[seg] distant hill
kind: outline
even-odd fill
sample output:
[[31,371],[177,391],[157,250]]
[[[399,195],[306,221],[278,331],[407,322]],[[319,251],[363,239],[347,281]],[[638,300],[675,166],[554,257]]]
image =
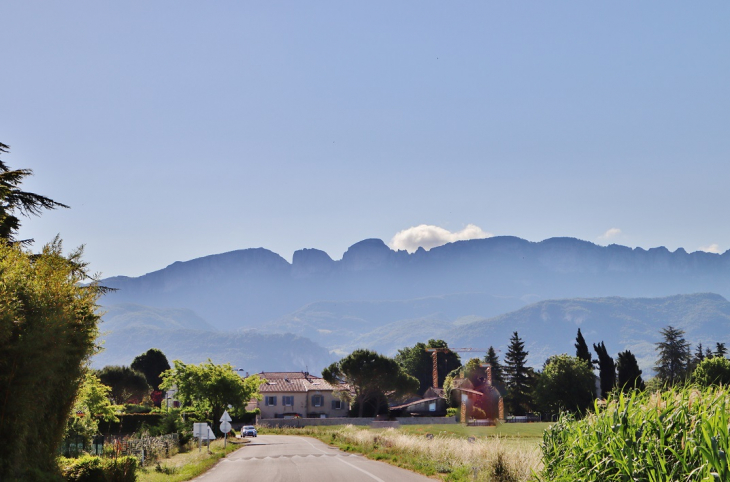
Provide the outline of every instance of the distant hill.
[[[420,333],[427,331],[421,324],[431,322],[435,327],[445,328],[458,319],[478,314],[478,318],[490,317],[515,310],[525,305],[524,301],[514,298],[498,297],[482,293],[464,293],[405,300],[347,301],[320,301],[308,305],[266,325],[268,331],[284,333],[288,332],[309,337],[339,353],[346,353],[361,346],[382,347],[371,339],[381,332],[391,343],[407,343],[411,340],[420,341]],[[404,320],[414,320],[415,326],[408,328],[404,336],[398,335],[398,327],[403,325]],[[406,345],[400,344],[399,348]]]
[[[116,277],[103,280],[103,285],[119,289],[104,296],[103,304],[133,303],[147,306],[187,308],[194,311],[220,331],[251,328],[280,330],[288,324],[288,330],[309,335],[309,327],[297,325],[291,314],[307,306],[321,302],[386,301],[411,300],[463,293],[482,293],[497,310],[504,299],[526,302],[550,299],[617,296],[628,297],[659,297],[682,293],[713,292],[730,297],[730,251],[721,255],[701,252],[688,253],[680,248],[672,253],[663,247],[646,250],[615,245],[604,247],[572,238],[552,238],[536,243],[514,237],[495,237],[486,239],[455,242],[426,251],[421,249],[412,254],[391,250],[381,240],[369,239],[352,245],[338,262],[316,248],[295,251],[292,264],[271,251],[261,248],[240,250],[177,263],[138,278]],[[380,316],[373,328],[398,321],[399,315]],[[486,307],[481,316],[493,316],[495,311]],[[429,315],[407,316],[418,319]],[[330,320],[342,319],[341,313]]]
[[170,360],[179,359],[187,363],[201,363],[210,358],[216,363],[229,363],[251,373],[263,371],[308,370],[313,373],[318,373],[337,358],[326,349],[309,339],[292,334],[268,334],[251,330],[237,333],[212,331],[210,326],[192,311],[183,309],[160,309],[137,305],[126,304],[107,307],[100,327],[103,350],[92,358],[92,365],[97,368],[107,365],[130,365],[134,357],[152,348],[160,348]]
[[102,307],[103,321],[100,327],[102,331],[114,331],[119,328],[154,328],[170,330],[183,329],[210,331],[215,331],[215,328],[191,310],[178,308],[157,308],[128,303]]
[[714,348],[716,341],[730,342],[730,302],[717,294],[694,294],[655,298],[640,298],[632,299],[615,297],[591,299],[552,300],[535,303],[514,312],[450,328],[443,335],[451,346],[486,346],[493,345],[502,349],[502,358],[506,350],[512,332],[518,331],[529,352],[529,365],[540,366],[550,355],[562,353],[575,354],[573,343],[579,327],[591,349],[593,343],[604,342],[610,354],[614,356],[620,351],[629,349],[636,355],[642,369],[649,376],[656,359],[655,343],[662,339],[658,331],[669,325],[684,330],[686,340],[694,345],[700,341],[705,347]]

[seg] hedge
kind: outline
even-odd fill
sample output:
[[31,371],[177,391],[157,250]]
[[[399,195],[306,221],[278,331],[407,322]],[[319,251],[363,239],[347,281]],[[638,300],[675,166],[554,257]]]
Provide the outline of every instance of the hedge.
[[70,482],[135,482],[137,477],[138,460],[135,457],[127,456],[114,459],[110,458],[101,458],[96,456],[86,455],[79,458],[59,458],[59,464],[64,480]]

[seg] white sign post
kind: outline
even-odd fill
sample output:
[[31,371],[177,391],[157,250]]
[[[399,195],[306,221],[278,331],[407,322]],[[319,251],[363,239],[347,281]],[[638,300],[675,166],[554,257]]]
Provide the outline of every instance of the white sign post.
[[202,450],[202,440],[205,433],[207,435],[207,423],[194,423],[193,432],[195,438],[196,436],[199,440],[199,452],[203,451]]
[[224,452],[227,445],[227,434],[231,429],[231,425],[230,423],[232,420],[226,409],[220,420],[221,424],[220,425],[220,429],[224,434]]

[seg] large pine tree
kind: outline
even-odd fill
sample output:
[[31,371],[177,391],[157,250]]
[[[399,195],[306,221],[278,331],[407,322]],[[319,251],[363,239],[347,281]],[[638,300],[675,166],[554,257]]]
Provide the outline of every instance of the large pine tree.
[[[58,207],[68,208],[68,206],[41,195],[21,190],[19,187],[25,177],[32,175],[33,171],[29,169],[10,169],[4,162],[0,160],[0,239],[4,239],[12,242],[16,241],[15,236],[20,227],[20,220],[17,216],[39,216],[43,209],[54,209]],[[8,145],[0,143],[0,154],[9,153]]]
[[500,388],[504,387],[504,368],[501,364],[494,348],[490,346],[487,353],[485,357],[485,363],[487,363],[491,366],[492,378],[492,384]]
[[530,409],[531,403],[531,396],[532,380],[530,376],[529,370],[526,366],[526,360],[528,353],[524,348],[524,343],[520,338],[516,330],[511,338],[509,347],[505,357],[505,368],[504,368],[507,393],[506,401],[510,412],[514,415],[523,415]]
[[659,379],[666,385],[673,385],[687,378],[690,359],[690,346],[684,337],[684,331],[668,326],[660,332],[663,336],[663,340],[655,344],[658,352],[659,357],[656,363],[655,370]]

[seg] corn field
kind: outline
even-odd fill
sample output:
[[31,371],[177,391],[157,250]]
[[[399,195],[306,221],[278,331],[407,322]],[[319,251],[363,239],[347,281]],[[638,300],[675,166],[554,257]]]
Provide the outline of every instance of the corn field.
[[596,403],[595,413],[577,422],[565,415],[545,432],[542,446],[544,467],[540,479],[546,481],[645,481],[649,482],[672,481],[699,481],[703,482],[730,481],[728,462],[730,393],[725,389],[688,387],[653,393],[621,394],[607,402],[603,407]]

